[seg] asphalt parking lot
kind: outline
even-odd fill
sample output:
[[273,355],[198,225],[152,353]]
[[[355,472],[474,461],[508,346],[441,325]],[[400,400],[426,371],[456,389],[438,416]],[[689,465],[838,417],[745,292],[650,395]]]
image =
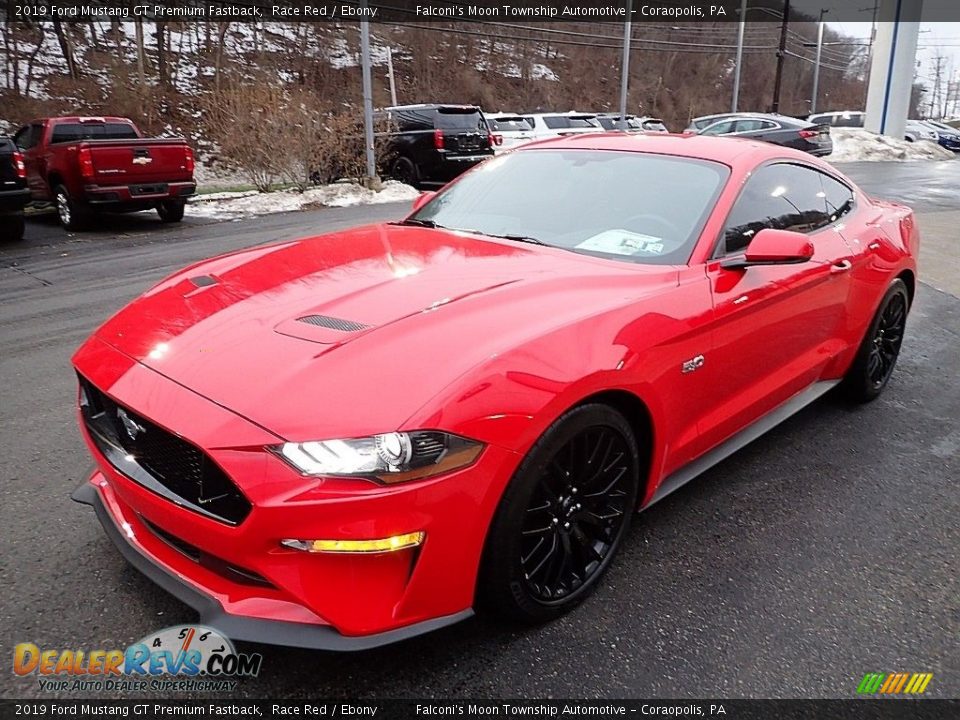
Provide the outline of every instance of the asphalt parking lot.
[[[859,164],[843,168],[875,195],[906,200],[916,206],[922,229],[937,228],[930,270],[938,282],[920,287],[897,371],[884,395],[872,405],[852,408],[829,395],[639,517],[623,551],[597,593],[574,613],[550,625],[529,629],[506,627],[481,618],[395,646],[359,654],[337,655],[264,646],[245,647],[265,655],[260,677],[241,682],[236,697],[455,698],[546,697],[851,697],[865,672],[933,672],[929,697],[960,697],[960,372],[960,250],[960,161],[947,163]],[[30,220],[25,242],[0,248],[0,447],[3,453],[0,515],[5,541],[0,563],[0,650],[9,659],[14,644],[27,641],[49,648],[121,648],[159,628],[196,619],[192,612],[126,565],[89,510],[68,500],[90,464],[73,419],[75,381],[68,363],[71,353],[105,317],[169,272],[198,259],[228,250],[399,216],[405,206],[384,205],[277,215],[237,222],[188,221],[178,227],[161,226],[152,215],[111,218],[100,231],[68,236],[49,217]],[[34,678],[18,678],[0,670],[0,696],[43,696]]]

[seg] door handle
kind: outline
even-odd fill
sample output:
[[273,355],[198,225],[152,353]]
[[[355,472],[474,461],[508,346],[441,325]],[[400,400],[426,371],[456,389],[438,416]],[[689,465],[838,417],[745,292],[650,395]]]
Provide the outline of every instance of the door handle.
[[831,273],[839,273],[849,271],[852,267],[852,261],[845,259],[844,260],[836,262],[832,264],[830,269]]

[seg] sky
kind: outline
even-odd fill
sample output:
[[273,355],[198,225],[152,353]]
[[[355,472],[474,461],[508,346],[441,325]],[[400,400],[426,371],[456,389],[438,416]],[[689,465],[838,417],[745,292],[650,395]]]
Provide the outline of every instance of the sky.
[[[916,74],[917,80],[924,83],[928,88],[932,88],[935,75],[935,58],[939,54],[944,56],[941,84],[947,79],[956,80],[960,79],[960,22],[921,22],[918,43],[917,58],[918,64]],[[865,22],[826,22],[827,26],[836,31],[855,38],[861,39],[865,42],[869,41],[872,25],[869,18],[872,13],[871,9],[864,9]]]

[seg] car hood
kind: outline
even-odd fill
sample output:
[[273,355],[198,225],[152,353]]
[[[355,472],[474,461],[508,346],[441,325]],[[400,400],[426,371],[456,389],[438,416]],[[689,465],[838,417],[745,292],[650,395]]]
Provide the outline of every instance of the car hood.
[[614,263],[551,248],[484,239],[463,233],[394,225],[376,225],[299,241],[251,249],[200,263],[168,278],[122,310],[97,331],[96,337],[142,364],[287,439],[319,438],[346,432],[357,434],[394,430],[418,408],[474,365],[549,329],[676,282],[676,268]]

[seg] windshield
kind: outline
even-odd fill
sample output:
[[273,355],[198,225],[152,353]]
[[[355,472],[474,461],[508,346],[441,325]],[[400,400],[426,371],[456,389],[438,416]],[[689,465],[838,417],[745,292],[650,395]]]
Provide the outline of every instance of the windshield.
[[581,253],[641,264],[686,264],[703,225],[730,172],[727,167],[714,162],[635,152],[542,149],[516,152],[488,161],[447,188],[407,220],[407,222],[540,243]]
[[137,139],[138,135],[132,125],[121,123],[76,123],[60,123],[55,126],[50,143],[73,142],[83,140]]

